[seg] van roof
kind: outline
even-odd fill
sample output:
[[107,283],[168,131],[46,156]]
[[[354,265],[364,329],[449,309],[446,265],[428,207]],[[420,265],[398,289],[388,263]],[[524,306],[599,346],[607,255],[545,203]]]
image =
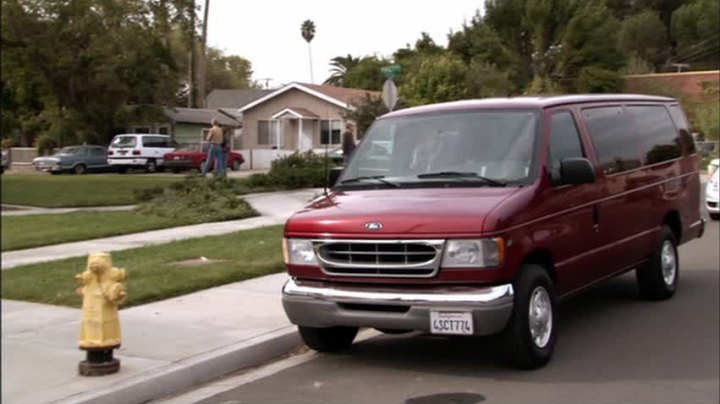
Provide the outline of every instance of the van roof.
[[386,114],[382,118],[436,112],[475,109],[494,108],[538,108],[538,109],[570,104],[605,102],[630,102],[634,101],[647,102],[673,102],[677,100],[668,97],[633,94],[574,94],[570,95],[526,96],[502,98],[493,98],[457,101],[433,104],[404,109]]

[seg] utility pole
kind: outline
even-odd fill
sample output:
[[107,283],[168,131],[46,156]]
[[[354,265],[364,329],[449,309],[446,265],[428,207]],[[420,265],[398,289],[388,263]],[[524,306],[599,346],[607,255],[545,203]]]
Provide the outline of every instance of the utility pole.
[[205,0],[204,14],[200,52],[198,75],[198,106],[205,108],[207,66],[207,54],[206,50],[207,38],[208,16],[210,0]]
[[188,79],[189,83],[188,100],[188,108],[194,108],[195,82],[195,76],[196,72],[195,65],[196,60],[195,53],[196,55],[195,42],[195,10],[194,1],[189,5],[190,17],[189,44],[190,45],[189,54],[189,75]]

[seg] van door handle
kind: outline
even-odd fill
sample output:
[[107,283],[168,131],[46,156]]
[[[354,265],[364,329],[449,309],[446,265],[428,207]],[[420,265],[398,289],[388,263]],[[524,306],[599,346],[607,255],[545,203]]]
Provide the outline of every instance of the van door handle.
[[600,216],[599,209],[597,205],[593,205],[593,222],[594,220],[593,227],[596,232],[600,231],[599,230],[599,222]]

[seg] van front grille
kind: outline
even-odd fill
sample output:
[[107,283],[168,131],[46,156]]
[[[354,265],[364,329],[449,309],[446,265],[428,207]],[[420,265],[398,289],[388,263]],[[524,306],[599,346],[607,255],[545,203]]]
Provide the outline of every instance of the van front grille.
[[316,254],[320,261],[323,268],[328,274],[346,276],[378,276],[401,277],[433,277],[437,272],[442,252],[443,240],[375,240],[371,241],[361,240],[316,240],[314,243]]

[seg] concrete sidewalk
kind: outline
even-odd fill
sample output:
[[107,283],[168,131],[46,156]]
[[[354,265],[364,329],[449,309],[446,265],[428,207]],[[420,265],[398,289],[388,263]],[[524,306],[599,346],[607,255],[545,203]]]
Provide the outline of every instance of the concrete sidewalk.
[[316,195],[321,193],[323,189],[310,189],[296,191],[250,194],[243,196],[262,216],[240,220],[193,225],[106,238],[6,252],[1,253],[2,270],[17,266],[86,255],[90,253],[99,251],[110,252],[151,245],[161,244],[184,239],[223,234],[265,226],[282,224],[296,211],[306,204]]
[[121,370],[116,374],[99,377],[78,376],[78,363],[85,358],[85,353],[77,348],[82,310],[6,300],[2,300],[2,402],[12,404],[67,403],[141,403],[171,394],[243,368],[254,366],[287,353],[301,345],[300,337],[288,321],[282,309],[280,290],[288,275],[283,273],[223,286],[163,301],[121,310],[120,317],[123,334],[122,347],[115,352],[115,357],[121,361]]
[[[99,377],[83,377],[78,375],[78,363],[85,359],[85,352],[77,348],[82,310],[62,307],[6,300],[2,300],[2,402],[14,404],[71,403],[141,403],[168,395],[241,369],[254,366],[289,352],[302,344],[296,328],[289,323],[282,308],[280,290],[288,275],[283,273],[222,286],[167,300],[121,310],[120,317],[123,332],[122,347],[114,354],[121,362],[120,373]],[[302,190],[290,192],[247,195],[246,200],[261,213],[261,217],[230,222],[221,222],[27,250],[2,254],[3,269],[23,264],[84,255],[98,251],[112,251],[214,234],[220,234],[272,224],[281,224],[322,190]]]

